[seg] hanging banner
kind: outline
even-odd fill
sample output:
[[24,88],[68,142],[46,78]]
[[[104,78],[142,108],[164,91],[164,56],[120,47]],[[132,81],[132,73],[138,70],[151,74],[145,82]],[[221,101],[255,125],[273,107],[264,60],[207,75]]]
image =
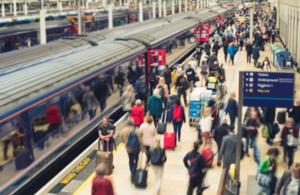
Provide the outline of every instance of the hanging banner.
[[200,25],[194,28],[194,38],[195,42],[200,42],[201,40],[201,26]]
[[201,28],[200,35],[200,41],[203,42],[207,42],[209,39],[209,24],[201,24],[200,27]]

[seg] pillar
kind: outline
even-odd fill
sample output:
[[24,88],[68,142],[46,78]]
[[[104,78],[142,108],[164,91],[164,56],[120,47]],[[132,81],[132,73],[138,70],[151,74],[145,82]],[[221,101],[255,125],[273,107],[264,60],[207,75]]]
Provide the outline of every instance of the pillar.
[[156,18],[156,12],[155,1],[152,1],[152,7],[153,15],[153,19]]
[[162,5],[160,4],[162,4],[161,0],[158,1],[159,6],[158,4],[159,10],[159,17],[162,17]]
[[167,15],[166,2],[166,0],[163,0],[163,9],[164,11],[163,12],[165,17]]
[[41,44],[46,44],[46,27],[45,16],[46,10],[40,10],[40,23],[39,21],[40,25],[40,44],[43,45]]
[[175,6],[174,8],[175,4],[174,6],[174,0],[172,0],[172,15],[176,14],[175,13]]
[[184,4],[185,10],[185,12],[187,12],[187,8],[186,3],[187,5],[187,0],[185,0],[185,6]]
[[142,0],[140,0],[139,7],[139,22],[142,22],[143,20],[143,5]]
[[24,7],[24,13],[26,16],[28,12],[27,7],[27,1],[25,0]]
[[179,0],[179,13],[181,13],[181,7],[182,5],[181,0]]
[[197,0],[196,9],[199,9],[199,0]]
[[108,18],[109,20],[109,29],[113,28],[113,12],[112,3],[110,3],[109,8]]
[[14,16],[17,16],[17,11],[16,0],[13,1],[14,12]]
[[2,0],[2,17],[5,17],[5,5],[4,0]]
[[203,0],[201,0],[201,8],[203,8]]

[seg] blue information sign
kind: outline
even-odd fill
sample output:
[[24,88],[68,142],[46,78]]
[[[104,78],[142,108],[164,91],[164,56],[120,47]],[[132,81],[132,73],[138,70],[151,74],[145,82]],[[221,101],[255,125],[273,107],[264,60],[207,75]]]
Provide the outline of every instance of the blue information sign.
[[294,73],[272,72],[244,72],[243,100],[243,106],[264,107],[278,107],[289,108],[293,107],[294,93]]

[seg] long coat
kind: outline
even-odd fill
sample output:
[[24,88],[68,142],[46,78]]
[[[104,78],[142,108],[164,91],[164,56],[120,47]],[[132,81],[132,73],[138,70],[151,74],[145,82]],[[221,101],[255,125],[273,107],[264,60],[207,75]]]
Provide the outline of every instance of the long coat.
[[252,58],[255,59],[259,59],[260,56],[259,52],[259,48],[258,47],[254,47],[252,51]]

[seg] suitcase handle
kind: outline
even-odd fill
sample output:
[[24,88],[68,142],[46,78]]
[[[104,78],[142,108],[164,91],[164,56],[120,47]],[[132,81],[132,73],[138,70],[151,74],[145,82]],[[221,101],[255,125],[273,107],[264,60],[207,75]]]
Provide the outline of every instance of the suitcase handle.
[[[100,145],[101,139],[99,136],[98,143],[98,151],[101,151]],[[116,144],[114,139],[114,145],[116,152],[117,150]],[[109,148],[108,147],[108,146],[109,145],[107,141],[107,152]],[[105,141],[104,139],[103,141]]]

